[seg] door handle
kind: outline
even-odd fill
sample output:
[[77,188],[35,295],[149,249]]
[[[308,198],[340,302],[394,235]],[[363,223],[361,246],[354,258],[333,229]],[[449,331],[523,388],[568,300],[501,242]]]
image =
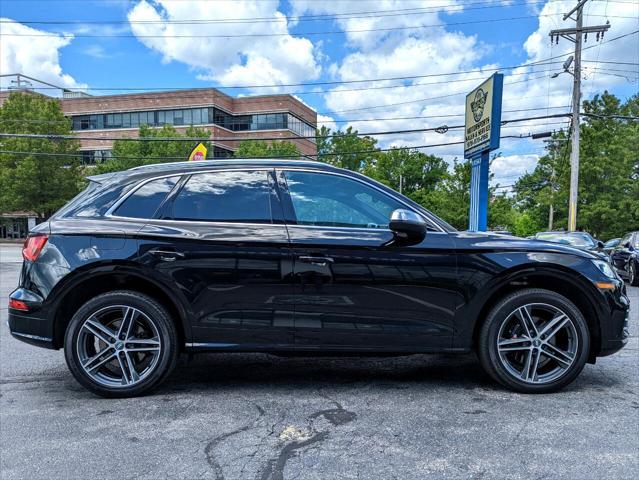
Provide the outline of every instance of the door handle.
[[149,253],[157,257],[163,261],[171,262],[185,257],[184,253],[171,249],[154,248],[154,249],[149,250]]
[[298,260],[302,262],[320,266],[324,266],[334,263],[334,259],[329,257],[319,256],[298,256]]

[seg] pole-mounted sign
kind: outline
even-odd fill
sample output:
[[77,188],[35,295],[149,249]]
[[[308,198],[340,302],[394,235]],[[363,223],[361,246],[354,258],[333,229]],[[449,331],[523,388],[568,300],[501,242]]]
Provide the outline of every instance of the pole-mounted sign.
[[201,161],[206,159],[207,149],[204,144],[200,143],[192,150],[188,160],[191,161]]
[[480,231],[485,231],[487,226],[489,156],[490,151],[499,148],[503,82],[503,75],[495,73],[466,96],[464,157],[471,160],[472,166],[470,200],[469,230]]

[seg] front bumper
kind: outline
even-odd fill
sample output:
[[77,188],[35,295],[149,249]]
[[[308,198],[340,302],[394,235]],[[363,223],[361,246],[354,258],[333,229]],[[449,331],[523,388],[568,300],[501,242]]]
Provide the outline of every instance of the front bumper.
[[10,299],[20,300],[29,306],[29,311],[25,311],[9,308],[8,313],[8,324],[11,335],[17,339],[30,344],[46,348],[54,349],[53,336],[53,326],[51,321],[47,316],[45,311],[42,307],[42,300],[39,296],[28,290],[23,288],[19,288],[9,295]]
[[608,306],[605,318],[601,318],[600,333],[601,333],[600,346],[596,356],[601,357],[610,355],[622,349],[628,343],[629,335],[629,326],[630,302],[626,294],[626,289],[622,280],[619,287],[607,295],[607,304]]

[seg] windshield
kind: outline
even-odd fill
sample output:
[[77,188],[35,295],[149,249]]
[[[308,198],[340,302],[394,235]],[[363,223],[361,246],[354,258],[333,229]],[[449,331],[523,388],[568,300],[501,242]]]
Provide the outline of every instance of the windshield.
[[618,245],[620,241],[619,237],[614,239],[608,240],[604,245],[604,247],[608,248],[609,247],[614,247]]
[[589,234],[585,233],[541,233],[537,235],[537,239],[550,242],[566,244],[577,247],[591,247],[595,246],[595,242]]

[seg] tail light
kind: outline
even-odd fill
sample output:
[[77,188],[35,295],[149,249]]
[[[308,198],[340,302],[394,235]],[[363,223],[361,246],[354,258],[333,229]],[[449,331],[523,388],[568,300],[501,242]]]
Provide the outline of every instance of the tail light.
[[17,310],[25,311],[29,311],[29,307],[25,302],[18,300],[14,299],[10,299],[9,302],[9,308]]
[[41,252],[48,240],[48,236],[43,234],[41,235],[28,236],[24,243],[22,253],[24,259],[30,261],[35,261],[39,256]]

